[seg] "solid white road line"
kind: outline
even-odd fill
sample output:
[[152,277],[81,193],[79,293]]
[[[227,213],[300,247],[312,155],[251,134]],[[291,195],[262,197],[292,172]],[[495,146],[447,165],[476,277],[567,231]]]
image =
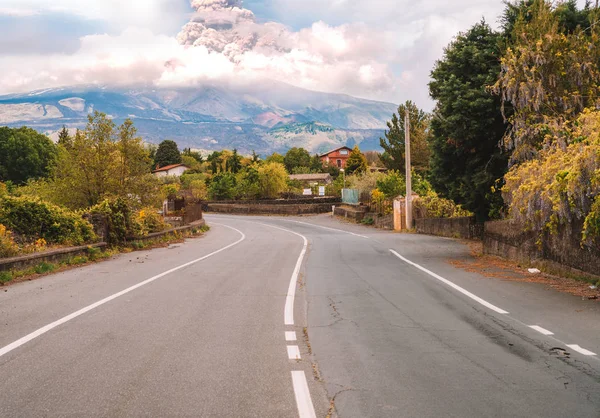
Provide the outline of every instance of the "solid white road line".
[[534,325],[528,326],[544,335],[549,336],[554,335],[554,333],[548,330],[536,325]]
[[597,354],[575,344],[570,344],[572,345],[567,344],[567,347],[582,354],[586,356],[594,356]]
[[195,264],[235,246],[246,239],[245,233],[226,225],[217,224],[237,232],[242,236],[239,240],[207,255],[159,274],[144,281],[92,304],[45,326],[0,349],[0,357],[8,353],[34,339],[65,323],[78,317],[94,309],[137,289],[155,281],[172,273]]
[[285,335],[286,341],[296,341],[297,339],[296,332],[294,331],[288,331],[284,333],[286,334]]
[[292,371],[292,379],[299,415],[300,418],[316,418],[315,410],[311,398],[306,378],[304,371]]
[[362,235],[347,231],[339,229],[327,227],[316,224],[309,223],[300,221],[289,221],[296,223],[315,227],[328,230],[339,232],[359,237],[366,239],[370,239],[368,236]]
[[289,345],[291,346],[287,346],[288,358],[291,360],[301,360],[301,356],[300,354],[299,347],[295,345]]
[[267,224],[259,223],[258,224],[294,234],[302,238],[304,243],[303,248],[297,260],[297,262],[291,278],[286,298],[284,313],[284,317],[285,325],[294,325],[294,302],[298,278],[300,271],[308,246],[308,241],[306,237],[300,234],[290,230]]
[[415,263],[407,259],[399,254],[395,251],[390,249],[390,252],[403,261],[415,267],[440,281],[484,306],[500,314],[508,314],[510,313],[486,301],[477,296],[463,288],[446,279]]

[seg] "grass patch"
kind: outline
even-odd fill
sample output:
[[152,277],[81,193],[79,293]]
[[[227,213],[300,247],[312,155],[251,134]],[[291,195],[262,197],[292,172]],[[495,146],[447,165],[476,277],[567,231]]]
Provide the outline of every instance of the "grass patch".
[[70,266],[79,265],[85,264],[89,262],[89,258],[86,256],[76,256],[70,258],[66,261],[66,265]]
[[1,271],[0,274],[0,283],[3,284],[7,283],[13,280],[13,276],[12,272],[8,271]]
[[44,262],[43,262],[34,267],[34,269],[35,273],[40,275],[43,274],[49,273],[54,271],[58,268],[55,264]]
[[368,226],[374,225],[375,221],[374,220],[372,217],[367,217],[369,218],[365,218],[360,222],[364,225],[370,225]]

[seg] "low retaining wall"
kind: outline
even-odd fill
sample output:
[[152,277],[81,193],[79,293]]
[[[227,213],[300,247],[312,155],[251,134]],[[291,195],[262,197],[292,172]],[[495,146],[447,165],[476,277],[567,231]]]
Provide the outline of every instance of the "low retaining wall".
[[370,218],[374,220],[373,226],[379,229],[394,230],[394,214],[383,215],[375,213],[367,213],[364,218]]
[[486,222],[483,239],[483,252],[487,254],[506,258],[520,262],[533,264],[548,269],[557,274],[586,275],[598,277],[600,270],[600,249],[581,246],[581,237],[582,225],[570,225],[562,226],[555,234],[547,233],[540,235],[534,232],[523,232],[524,228],[511,220]]
[[89,248],[96,248],[103,249],[107,247],[107,243],[98,243],[91,245],[65,248],[53,250],[16,257],[0,259],[0,271],[17,270],[23,270],[37,265],[44,262],[52,263],[62,261],[68,258],[88,253]]
[[290,205],[311,204],[320,203],[324,204],[326,203],[334,205],[335,204],[341,204],[341,199],[336,197],[313,197],[309,198],[278,199],[253,200],[251,201],[231,200],[209,201],[202,203],[202,209],[206,210],[213,205],[230,204],[236,205],[240,204],[251,205]]
[[416,219],[415,221],[416,231],[421,234],[433,235],[453,238],[474,239],[481,239],[483,235],[483,226],[477,223],[474,217],[463,217],[459,218],[432,218]]
[[[75,256],[87,254],[89,248],[105,249],[109,244],[105,242],[83,246],[64,248],[37,253],[16,257],[0,259],[0,271],[19,270],[24,270],[44,262],[52,263],[61,262]],[[205,220],[200,220],[189,225],[160,232],[150,234],[146,236],[140,237],[129,238],[127,242],[138,241],[145,241],[150,240],[175,233],[203,227],[205,224]]]
[[141,241],[146,241],[154,239],[173,234],[179,232],[183,232],[191,230],[195,228],[200,228],[206,225],[205,220],[204,219],[194,222],[189,225],[182,226],[164,231],[153,233],[144,236],[138,237],[132,237],[127,239],[128,242]]
[[350,205],[343,204],[339,206],[335,206],[334,215],[337,216],[352,220],[356,222],[360,222],[364,219],[368,209],[366,206]]
[[204,208],[205,212],[236,214],[248,214],[259,215],[263,214],[272,215],[295,215],[328,213],[332,211],[332,207],[335,203],[326,202],[326,203],[321,202],[317,203],[305,203],[297,204],[284,203],[270,204],[250,202],[224,203],[207,203]]

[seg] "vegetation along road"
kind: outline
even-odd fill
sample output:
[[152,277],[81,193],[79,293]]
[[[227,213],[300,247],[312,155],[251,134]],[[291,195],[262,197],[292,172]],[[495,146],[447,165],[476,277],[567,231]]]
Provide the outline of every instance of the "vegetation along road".
[[212,230],[203,238],[157,250],[119,255],[112,260],[6,287],[0,294],[1,333],[0,341],[0,416],[189,416],[212,417],[472,417],[495,416],[530,417],[598,417],[600,405],[600,305],[548,290],[537,284],[502,281],[459,270],[447,262],[448,257],[467,257],[468,249],[454,240],[407,234],[395,234],[342,223],[327,215],[301,218],[207,216]]

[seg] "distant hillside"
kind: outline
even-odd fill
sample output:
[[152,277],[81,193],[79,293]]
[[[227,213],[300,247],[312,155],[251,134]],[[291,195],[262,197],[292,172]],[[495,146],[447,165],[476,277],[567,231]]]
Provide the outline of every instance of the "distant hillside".
[[314,92],[279,83],[248,88],[201,87],[192,89],[122,88],[87,86],[43,90],[24,94],[0,96],[0,125],[16,126],[27,125],[53,136],[64,124],[70,128],[81,128],[85,126],[87,113],[99,110],[111,116],[118,123],[127,118],[133,119],[141,135],[149,142],[158,142],[164,139],[174,139],[180,146],[207,150],[237,147],[242,152],[256,151],[262,153],[285,150],[294,146],[304,146],[312,152],[318,152],[344,145],[360,144],[363,149],[377,149],[379,138],[396,108],[394,104],[365,100],[343,95]]

